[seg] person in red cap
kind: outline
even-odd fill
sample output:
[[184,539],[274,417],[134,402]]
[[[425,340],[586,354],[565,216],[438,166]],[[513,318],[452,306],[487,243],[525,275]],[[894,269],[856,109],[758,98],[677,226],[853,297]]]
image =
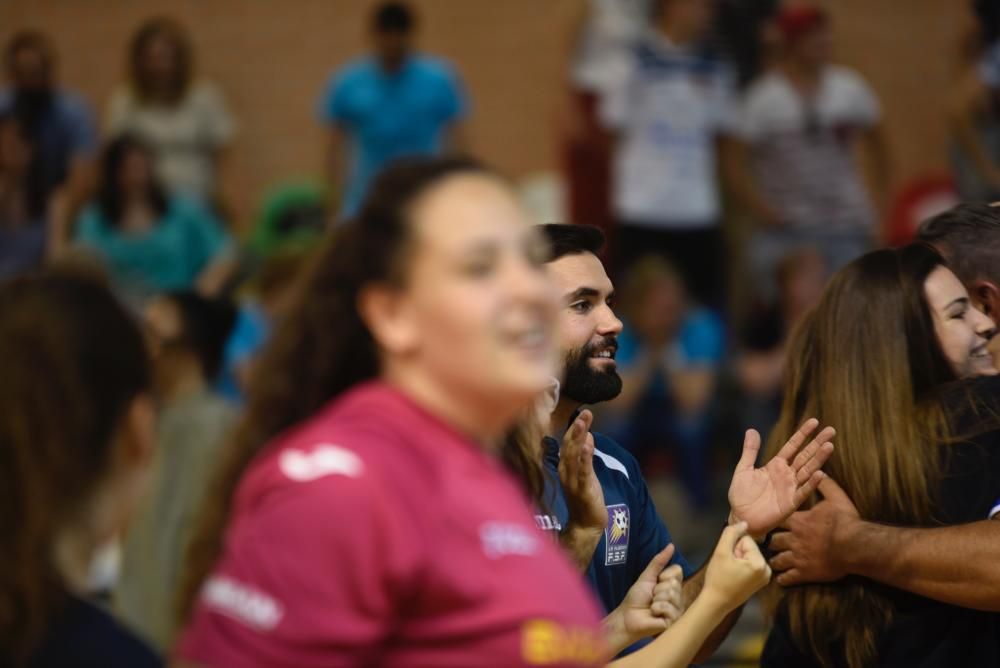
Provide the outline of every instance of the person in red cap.
[[[776,66],[752,83],[742,102],[737,146],[725,167],[742,205],[761,227],[751,250],[753,270],[762,277],[770,277],[778,259],[806,245],[821,249],[832,272],[869,249],[877,235],[877,206],[888,178],[888,158],[883,137],[879,100],[859,73],[831,62],[830,17],[823,11],[811,6],[794,6],[780,10],[775,22],[782,41],[782,53]],[[867,192],[855,149],[859,142],[871,153],[879,180],[878,193]]]

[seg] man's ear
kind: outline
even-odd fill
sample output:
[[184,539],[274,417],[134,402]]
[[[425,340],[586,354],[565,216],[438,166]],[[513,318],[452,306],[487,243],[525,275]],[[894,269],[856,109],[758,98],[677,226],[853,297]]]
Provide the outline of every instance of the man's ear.
[[406,354],[418,346],[419,338],[418,331],[407,296],[399,289],[383,284],[365,287],[358,296],[357,308],[362,320],[368,328],[377,345],[388,352],[396,354]]

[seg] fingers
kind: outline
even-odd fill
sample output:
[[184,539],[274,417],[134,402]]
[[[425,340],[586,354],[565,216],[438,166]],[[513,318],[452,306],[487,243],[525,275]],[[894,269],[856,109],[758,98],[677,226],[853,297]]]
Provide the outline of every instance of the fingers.
[[671,623],[677,619],[683,611],[682,596],[682,584],[683,574],[679,565],[673,565],[664,570],[660,575],[660,580],[653,590],[652,601],[650,610],[654,615],[668,619]]
[[579,481],[586,481],[593,472],[592,460],[594,445],[592,436],[589,431],[593,418],[592,413],[588,410],[583,410],[576,418],[564,436],[560,456],[559,468],[560,478],[564,485],[571,485]]
[[717,553],[722,553],[726,555],[731,555],[735,553],[735,547],[738,541],[747,534],[747,522],[739,522],[738,524],[727,526],[723,531],[715,551]]
[[683,582],[683,571],[680,565],[675,564],[668,567],[661,572],[658,578],[659,583],[657,587],[665,584],[677,582],[678,586]]
[[772,571],[765,558],[764,558],[757,545],[749,536],[743,536],[737,544],[737,551],[743,554],[742,558],[752,569],[755,573],[759,573],[758,581],[761,587],[771,579]]
[[735,547],[734,553],[737,557],[753,563],[764,560],[756,544],[749,535],[745,535],[740,538]]
[[656,581],[673,556],[675,549],[674,545],[671,543],[653,557],[642,573],[639,579],[644,579],[652,581]]
[[834,452],[835,447],[832,442],[826,442],[820,446],[814,457],[807,461],[796,473],[796,482],[803,485],[812,476],[820,470]]
[[796,509],[800,507],[818,487],[825,475],[822,471],[815,471],[810,477],[807,482],[798,488],[793,496],[793,505]]
[[797,472],[807,466],[821,456],[821,451],[825,452],[825,456],[820,460],[818,468],[826,461],[832,451],[832,440],[836,434],[836,430],[832,427],[825,427],[795,458],[791,465],[792,469]]
[[787,587],[804,583],[805,581],[801,574],[798,570],[793,568],[777,576],[776,581],[781,585]]
[[791,549],[792,536],[791,532],[785,531],[777,532],[772,535],[769,547],[772,552],[781,552]]
[[795,565],[794,555],[790,551],[785,551],[779,553],[768,562],[774,570],[779,572],[791,570]]
[[829,476],[824,474],[823,479],[819,482],[818,489],[825,499],[838,504],[849,504],[853,507],[853,502],[839,485]]
[[759,451],[761,443],[760,435],[756,430],[750,429],[745,434],[743,449],[741,456],[736,468],[736,472],[748,470],[752,470],[755,467],[757,455]]
[[590,410],[584,409],[578,414],[573,423],[564,435],[563,442],[564,447],[573,447],[574,451],[582,445],[584,441],[584,437],[589,431],[591,427],[593,419],[593,415]]
[[674,623],[681,617],[682,613],[681,609],[677,604],[667,601],[655,601],[650,605],[650,610],[652,614],[665,620],[670,624]]
[[781,449],[776,456],[785,460],[790,461],[819,425],[819,421],[814,418],[809,418],[786,443]]
[[592,476],[596,476],[593,466],[593,462],[595,447],[593,436],[589,431],[587,434],[582,453],[582,464],[580,474],[585,478]]

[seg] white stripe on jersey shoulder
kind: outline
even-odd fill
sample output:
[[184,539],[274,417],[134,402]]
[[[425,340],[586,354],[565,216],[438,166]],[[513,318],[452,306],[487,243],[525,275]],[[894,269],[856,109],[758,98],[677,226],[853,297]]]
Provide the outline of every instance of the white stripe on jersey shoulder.
[[361,459],[355,453],[340,446],[328,443],[323,443],[315,446],[310,451],[305,451],[291,448],[282,453],[279,460],[280,469],[290,479],[299,482],[306,482],[330,475],[341,475],[356,478],[361,475],[364,467]]
[[595,448],[594,452],[595,456],[599,457],[609,469],[620,471],[621,473],[625,475],[626,479],[629,479],[629,474],[624,464],[618,459]]

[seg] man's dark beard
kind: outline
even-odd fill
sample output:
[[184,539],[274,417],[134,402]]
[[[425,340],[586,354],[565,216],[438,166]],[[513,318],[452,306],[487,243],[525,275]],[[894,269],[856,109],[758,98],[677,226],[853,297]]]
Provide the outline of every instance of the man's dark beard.
[[590,360],[595,351],[609,347],[616,342],[615,337],[606,337],[599,344],[589,343],[582,348],[571,352],[566,356],[565,377],[561,392],[564,396],[584,404],[592,404],[611,400],[618,396],[622,388],[622,381],[615,368],[607,370],[596,370],[590,366]]

